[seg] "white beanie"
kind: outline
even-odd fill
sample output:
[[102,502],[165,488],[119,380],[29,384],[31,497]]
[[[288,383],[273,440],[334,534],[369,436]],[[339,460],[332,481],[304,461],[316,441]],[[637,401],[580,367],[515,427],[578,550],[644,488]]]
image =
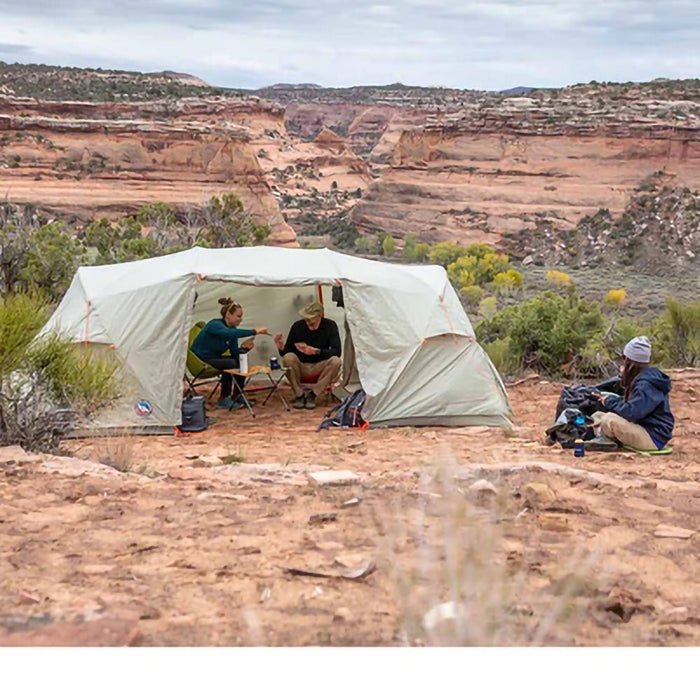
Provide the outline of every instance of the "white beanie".
[[640,336],[634,338],[628,342],[624,348],[623,353],[625,357],[632,361],[643,364],[648,364],[651,360],[651,344],[646,336]]

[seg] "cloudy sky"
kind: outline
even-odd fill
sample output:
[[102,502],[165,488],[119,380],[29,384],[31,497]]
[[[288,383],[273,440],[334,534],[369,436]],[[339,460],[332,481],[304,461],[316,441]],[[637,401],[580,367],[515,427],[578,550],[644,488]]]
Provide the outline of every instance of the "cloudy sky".
[[2,61],[150,71],[170,70],[192,73],[217,86],[253,88],[280,82],[309,82],[333,87],[401,82],[405,84],[499,90],[519,85],[553,87],[592,81],[642,81],[660,77],[700,77],[700,0],[181,0],[0,0],[0,57]]

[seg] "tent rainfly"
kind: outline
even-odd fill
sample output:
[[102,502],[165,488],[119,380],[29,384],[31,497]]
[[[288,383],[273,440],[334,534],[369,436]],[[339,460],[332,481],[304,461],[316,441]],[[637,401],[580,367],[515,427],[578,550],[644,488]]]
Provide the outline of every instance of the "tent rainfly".
[[[160,429],[179,425],[189,329],[196,321],[218,317],[220,297],[231,296],[245,308],[241,328],[263,326],[286,335],[300,308],[313,299],[322,299],[326,316],[337,321],[343,338],[344,383],[350,390],[361,384],[367,395],[363,416],[373,426],[406,425],[509,425],[512,414],[501,378],[476,339],[469,320],[442,267],[392,264],[359,258],[324,249],[311,250],[264,247],[217,249],[196,248],[156,258],[103,266],[79,267],[67,292],[41,333],[58,332],[78,343],[101,346],[117,354],[122,366],[122,398],[110,409],[97,416],[94,427]],[[252,364],[266,364],[277,352],[271,337],[258,335],[251,357]],[[341,285],[344,307],[332,302],[332,287]]]

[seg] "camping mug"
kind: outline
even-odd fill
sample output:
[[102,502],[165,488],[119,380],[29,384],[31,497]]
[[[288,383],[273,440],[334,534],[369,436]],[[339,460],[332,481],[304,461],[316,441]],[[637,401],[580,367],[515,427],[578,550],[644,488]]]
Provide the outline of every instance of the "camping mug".
[[272,357],[269,362],[271,371],[272,370],[276,370],[280,369],[280,366],[279,361],[277,357]]

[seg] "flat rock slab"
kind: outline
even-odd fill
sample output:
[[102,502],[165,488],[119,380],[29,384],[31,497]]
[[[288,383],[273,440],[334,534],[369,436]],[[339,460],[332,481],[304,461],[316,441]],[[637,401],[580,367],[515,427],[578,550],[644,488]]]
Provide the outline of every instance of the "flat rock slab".
[[309,479],[313,483],[320,486],[336,486],[357,484],[359,481],[359,476],[354,472],[347,470],[326,470],[307,474]]
[[654,537],[665,538],[671,538],[688,539],[695,534],[695,531],[669,525],[661,524],[657,526],[654,532]]
[[138,618],[128,619],[113,617],[104,617],[96,620],[69,622],[56,622],[37,629],[25,630],[5,633],[0,629],[0,646],[9,647],[27,646],[31,647],[52,646],[67,647],[130,646],[134,641],[138,632]]

